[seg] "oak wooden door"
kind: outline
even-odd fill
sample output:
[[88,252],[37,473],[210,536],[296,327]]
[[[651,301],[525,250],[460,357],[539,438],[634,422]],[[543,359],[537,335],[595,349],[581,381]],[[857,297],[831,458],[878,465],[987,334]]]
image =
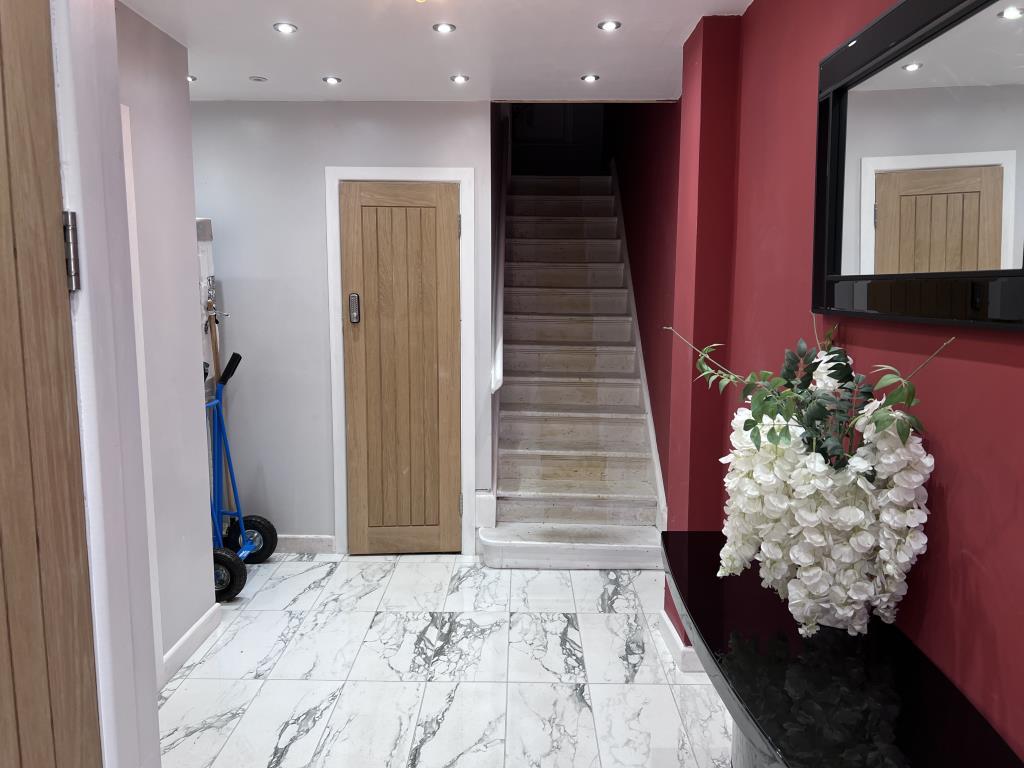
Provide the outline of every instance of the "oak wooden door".
[[342,282],[345,303],[344,340],[349,551],[354,554],[455,551],[461,548],[460,492],[459,185],[443,183],[384,182],[346,182],[341,184]]
[[0,764],[5,768],[100,768],[101,758],[83,492],[69,302],[63,255],[62,217],[49,7],[47,0],[0,0],[0,295]]
[[1001,166],[974,166],[936,169],[883,172],[876,174],[876,274],[915,273],[1000,269],[1001,255],[1003,170]]

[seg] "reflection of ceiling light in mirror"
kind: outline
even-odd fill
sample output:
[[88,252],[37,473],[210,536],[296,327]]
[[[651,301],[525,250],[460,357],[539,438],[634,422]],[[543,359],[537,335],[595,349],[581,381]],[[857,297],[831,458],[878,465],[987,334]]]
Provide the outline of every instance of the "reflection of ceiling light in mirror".
[[195,76],[190,74],[189,76],[188,74],[186,79],[188,83],[193,83],[197,81],[199,79]]
[[440,23],[433,25],[433,30],[441,34],[448,34],[456,30],[456,26],[449,23]]
[[903,66],[904,70],[910,73],[916,72],[922,69],[924,65],[918,62],[913,62]]
[[322,78],[323,82],[329,85],[333,86],[337,85],[341,83],[341,78],[336,76],[326,76]]
[[256,83],[264,83],[268,81],[268,78],[264,76],[254,75],[249,76],[249,80]]
[[848,43],[847,47],[850,48],[854,47],[857,43],[858,41],[859,40],[855,39]]
[[288,22],[277,22],[272,27],[278,32],[285,35],[290,35],[295,33],[299,30],[297,26]]
[[456,74],[451,76],[450,75],[450,80],[454,83],[458,85],[463,85],[469,81],[469,76],[462,74]]
[[613,20],[606,20],[598,24],[598,28],[602,30],[602,31],[611,32],[615,31],[621,28],[622,25],[621,22]]
[[580,79],[586,83],[594,83],[600,79],[599,75],[593,74],[585,74]]
[[1024,19],[1024,10],[1020,7],[1012,6],[1008,7],[998,14],[999,17],[1009,21]]

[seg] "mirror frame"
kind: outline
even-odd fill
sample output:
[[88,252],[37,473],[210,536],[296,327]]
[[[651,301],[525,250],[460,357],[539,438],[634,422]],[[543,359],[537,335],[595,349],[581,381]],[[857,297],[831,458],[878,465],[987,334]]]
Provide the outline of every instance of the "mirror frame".
[[916,322],[991,327],[1024,330],[1024,269],[884,275],[843,275],[841,269],[847,109],[847,95],[849,90],[970,17],[1006,0],[904,0],[861,32],[847,40],[820,63],[819,90],[812,310],[817,313]]

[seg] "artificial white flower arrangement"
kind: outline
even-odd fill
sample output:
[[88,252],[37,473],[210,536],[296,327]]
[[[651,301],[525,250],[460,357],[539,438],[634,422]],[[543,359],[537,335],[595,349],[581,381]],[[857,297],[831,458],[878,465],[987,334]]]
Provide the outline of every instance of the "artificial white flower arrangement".
[[928,544],[923,528],[928,518],[926,483],[934,468],[934,458],[923,448],[920,423],[907,409],[918,403],[912,377],[950,343],[950,339],[907,378],[888,365],[875,368],[880,379],[873,385],[852,370],[852,362],[843,348],[832,345],[830,333],[820,349],[809,349],[802,339],[795,351],[787,350],[781,374],[763,371],[741,378],[710,357],[719,344],[696,350],[699,375],[721,391],[732,384],[742,389],[744,403],[732,419],[731,452],[721,460],[729,467],[725,480],[728,499],[719,577],[739,574],[757,560],[763,585],[776,591],[787,603],[804,636],[813,635],[821,625],[846,629],[851,635],[866,633],[872,612],[891,624],[907,588],[906,577]]

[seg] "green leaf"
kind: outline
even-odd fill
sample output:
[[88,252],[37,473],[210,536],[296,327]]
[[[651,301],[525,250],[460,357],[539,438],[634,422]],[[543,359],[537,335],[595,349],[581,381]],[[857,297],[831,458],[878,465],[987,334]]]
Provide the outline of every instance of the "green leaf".
[[748,419],[744,422],[743,429],[745,431],[749,431],[756,428],[758,423],[753,419]]
[[908,442],[911,432],[911,427],[908,421],[904,419],[899,419],[897,422],[897,432],[903,444]]
[[922,422],[915,416],[911,414],[907,413],[903,415],[914,430],[920,433],[924,433],[924,428]]
[[729,380],[725,378],[721,378],[719,382],[719,393],[721,394],[729,384]]
[[804,356],[808,351],[808,346],[805,340],[801,338],[798,342],[797,347],[797,355]]
[[766,436],[768,441],[773,445],[778,445],[779,443],[780,437],[774,426],[768,432]]
[[789,426],[783,427],[779,434],[782,444],[788,445],[792,442],[792,438]]
[[761,433],[759,428],[756,428],[750,431],[750,437],[753,444],[755,448],[759,450],[761,446]]
[[889,387],[902,381],[901,377],[896,374],[889,373],[882,376],[874,387],[878,390]]

